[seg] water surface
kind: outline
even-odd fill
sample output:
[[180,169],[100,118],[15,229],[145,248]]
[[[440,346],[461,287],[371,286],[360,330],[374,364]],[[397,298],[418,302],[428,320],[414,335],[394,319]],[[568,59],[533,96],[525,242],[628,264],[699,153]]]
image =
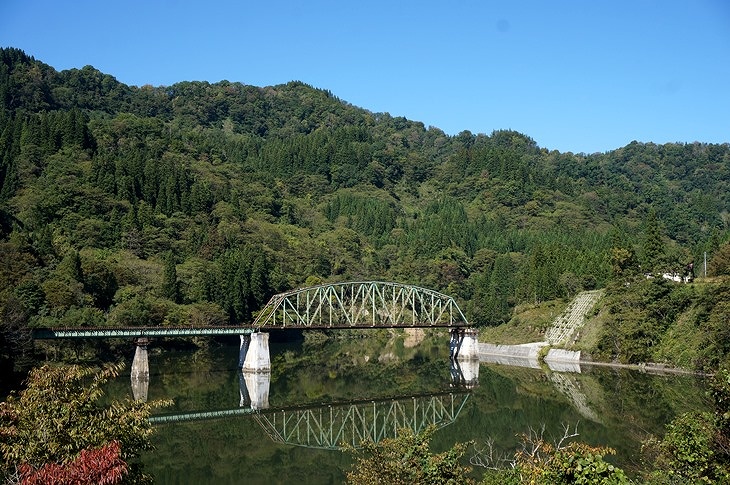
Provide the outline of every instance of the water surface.
[[[155,451],[143,456],[144,467],[160,484],[227,483],[269,483],[341,484],[352,462],[350,453],[328,448],[333,439],[354,442],[369,433],[377,439],[394,435],[402,424],[417,428],[433,424],[439,427],[432,444],[435,451],[443,451],[457,442],[474,441],[476,447],[469,450],[470,457],[489,440],[499,452],[511,455],[518,445],[518,434],[543,429],[548,439],[562,437],[564,426],[577,427],[579,439],[594,445],[606,445],[617,449],[615,462],[630,472],[638,467],[640,442],[651,434],[663,434],[664,425],[679,413],[695,409],[706,409],[705,382],[691,375],[651,375],[620,369],[581,366],[576,373],[482,363],[478,368],[478,384],[473,387],[459,383],[448,357],[448,337],[444,335],[413,342],[383,331],[370,338],[330,339],[307,344],[272,344],[272,372],[267,382],[246,382],[239,370],[237,341],[212,344],[202,350],[151,350],[148,399],[173,399],[175,405],[157,412],[161,415],[175,415],[188,420],[156,424]],[[133,395],[128,374],[111,383],[110,394],[114,397]],[[260,391],[269,390],[264,400]]]

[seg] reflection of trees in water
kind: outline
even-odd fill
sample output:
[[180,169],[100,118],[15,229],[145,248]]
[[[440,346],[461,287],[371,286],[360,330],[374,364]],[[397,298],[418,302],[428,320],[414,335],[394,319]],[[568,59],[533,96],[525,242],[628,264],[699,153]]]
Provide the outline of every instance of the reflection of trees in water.
[[[603,396],[603,403],[598,410],[602,415],[609,416],[620,424],[639,427],[647,432],[663,434],[663,426],[677,415],[687,411],[708,409],[709,405],[704,378],[698,376],[675,374],[658,375],[623,369],[601,369],[593,368],[586,376],[595,381],[595,386],[601,389]],[[635,423],[627,423],[630,418]]]
[[465,391],[477,385],[479,361],[460,362],[447,359],[442,365],[449,365],[451,377],[449,386],[457,391],[421,394],[409,393],[405,396],[384,398],[376,396],[362,400],[331,402],[319,405],[293,404],[271,408],[269,402],[271,376],[270,372],[238,372],[240,407],[232,409],[178,413],[157,416],[150,418],[153,423],[159,424],[227,418],[243,415],[252,415],[269,437],[276,442],[316,448],[337,449],[346,444],[351,447],[359,447],[362,441],[368,440],[376,443],[386,438],[396,438],[404,428],[417,434],[429,427],[441,428],[454,422],[467,401],[468,395]]
[[436,390],[449,383],[448,345],[450,340],[446,330],[425,330],[418,345],[412,346],[407,334],[400,329],[395,331],[381,330],[354,330],[325,332],[305,332],[305,342],[301,350],[280,353],[272,356],[272,389],[272,404],[292,402],[320,402],[330,400],[399,395],[422,392],[426,389]]
[[[573,375],[590,408],[601,418],[602,424],[584,418],[542,370],[481,364],[479,374],[479,385],[473,389],[457,420],[433,435],[433,449],[448,449],[454,442],[474,440],[482,443],[492,436],[497,448],[513,454],[517,443],[516,434],[545,424],[548,436],[561,434],[561,424],[579,422],[580,439],[593,444],[605,444],[618,450],[617,461],[626,469],[626,457],[634,456],[647,432],[661,434],[666,420],[689,408],[703,409],[704,387],[694,379],[683,376],[660,377],[603,368],[583,367],[583,374]],[[394,396],[400,392],[417,394],[435,390],[442,384],[450,382],[446,334],[429,336],[414,349],[405,348],[400,361],[377,364],[378,352],[397,352],[397,335],[377,331],[371,337],[352,335],[322,335],[320,343],[283,346],[274,343],[270,407],[282,407],[287,403],[314,403],[342,401],[370,396]],[[243,469],[248,483],[267,483],[272,465],[282,481],[300,481],[305,472],[309,483],[342,483],[344,479],[340,472],[350,466],[350,455],[281,444],[270,440],[262,427],[250,418],[221,419],[157,426],[156,451],[144,463],[156,476],[185,476],[187,481],[210,482],[212,468],[218,483],[239,483]],[[183,352],[152,352],[150,398],[173,397],[177,404],[169,412],[200,409],[232,409],[240,404],[238,373],[236,369],[238,345],[211,350],[212,366],[198,375],[192,357]],[[123,392],[129,393],[129,379],[127,375],[122,381]],[[370,363],[359,360],[361,355],[371,355]],[[166,361],[164,366],[155,366],[154,359]],[[161,372],[172,374],[163,381]],[[206,377],[209,381],[198,387]]]
[[[550,373],[545,370],[482,364],[479,378],[479,386],[474,389],[471,403],[478,408],[467,421],[461,420],[454,425],[460,440],[474,439],[483,443],[492,438],[495,450],[509,454],[515,450],[515,435],[528,429],[545,425],[549,436],[560,434],[560,425],[579,423],[580,440],[595,445],[607,445],[617,450],[616,463],[628,471],[636,468],[633,457],[639,456],[642,441],[650,434],[663,436],[665,426],[672,418],[685,411],[708,409],[705,397],[706,388],[701,379],[685,375],[647,375],[631,370],[583,365],[581,374]],[[469,423],[469,429],[463,429],[465,421]],[[555,380],[561,380],[561,386],[556,386]]]
[[575,409],[584,417],[592,421],[600,423],[603,421],[597,414],[590,406],[586,396],[581,389],[581,384],[575,376],[565,373],[555,372],[551,372],[547,375],[557,389],[569,399]]

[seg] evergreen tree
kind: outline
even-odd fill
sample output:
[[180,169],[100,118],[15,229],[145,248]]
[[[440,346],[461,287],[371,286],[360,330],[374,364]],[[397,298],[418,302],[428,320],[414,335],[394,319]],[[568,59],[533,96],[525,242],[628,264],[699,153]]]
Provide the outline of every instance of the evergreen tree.
[[643,246],[644,266],[645,271],[654,273],[661,272],[665,250],[661,225],[654,208],[650,208],[645,225]]
[[180,289],[177,275],[175,259],[172,251],[169,250],[165,258],[163,280],[163,296],[176,303],[178,303],[180,298]]

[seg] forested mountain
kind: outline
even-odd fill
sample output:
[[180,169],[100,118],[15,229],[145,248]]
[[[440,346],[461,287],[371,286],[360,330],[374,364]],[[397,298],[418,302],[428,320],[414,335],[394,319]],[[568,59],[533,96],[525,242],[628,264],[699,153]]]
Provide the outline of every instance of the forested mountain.
[[484,326],[507,321],[515,303],[568,297],[581,289],[605,285],[616,273],[680,271],[707,252],[710,258],[730,234],[730,144],[657,144],[635,142],[607,153],[585,154],[562,153],[537,146],[527,135],[508,130],[476,135],[466,131],[454,136],[417,122],[352,106],[327,91],[296,82],[261,88],[234,82],[182,82],[169,86],[128,86],[90,66],[59,72],[15,48],[0,49],[0,320],[7,331],[35,326],[224,324],[246,322],[276,292],[324,281],[374,279],[413,283],[457,296],[470,320]]

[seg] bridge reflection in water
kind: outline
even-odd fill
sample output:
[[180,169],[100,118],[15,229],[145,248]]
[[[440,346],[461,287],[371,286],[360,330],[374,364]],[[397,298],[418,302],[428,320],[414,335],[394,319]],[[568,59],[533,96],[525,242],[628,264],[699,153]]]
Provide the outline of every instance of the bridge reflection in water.
[[398,397],[357,400],[323,404],[269,408],[268,398],[270,374],[239,372],[240,407],[235,409],[154,416],[150,417],[150,422],[157,424],[214,419],[246,415],[251,415],[273,441],[290,445],[333,450],[342,449],[345,444],[357,448],[367,439],[377,443],[386,438],[395,438],[403,428],[418,433],[430,426],[441,428],[455,422],[469,398],[469,389],[475,385],[478,374],[478,361],[464,374],[464,363],[452,362],[452,389],[448,391]]
[[364,441],[369,440],[377,443],[384,439],[397,437],[401,430],[408,429],[418,434],[429,426],[443,427],[455,422],[470,395],[466,392],[450,392],[446,393],[387,399],[333,404],[308,408],[271,410],[255,414],[254,418],[273,441],[285,444],[314,448],[331,449],[340,449],[346,444],[356,448]]

